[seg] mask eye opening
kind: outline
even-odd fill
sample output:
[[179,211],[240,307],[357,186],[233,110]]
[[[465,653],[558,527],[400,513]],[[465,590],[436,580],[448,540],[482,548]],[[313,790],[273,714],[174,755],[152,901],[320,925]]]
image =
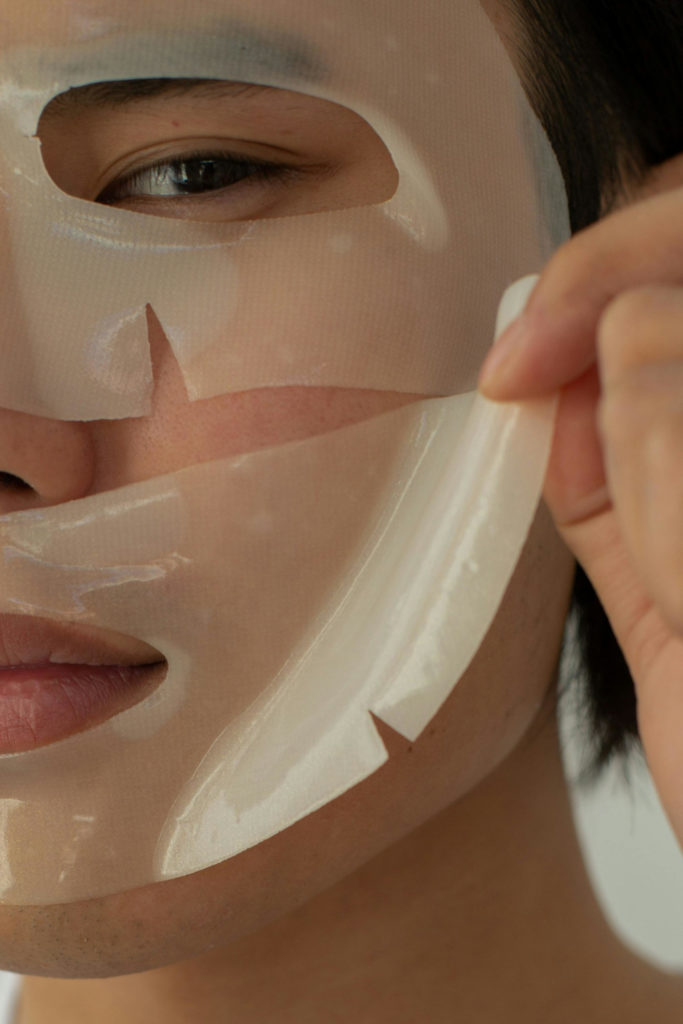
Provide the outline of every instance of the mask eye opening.
[[398,190],[399,174],[387,145],[363,116],[352,109],[334,101],[281,88],[230,81],[164,78],[102,82],[71,88],[51,99],[41,114],[36,135],[45,172],[62,195],[118,211],[199,223],[247,222],[382,205],[392,199]]

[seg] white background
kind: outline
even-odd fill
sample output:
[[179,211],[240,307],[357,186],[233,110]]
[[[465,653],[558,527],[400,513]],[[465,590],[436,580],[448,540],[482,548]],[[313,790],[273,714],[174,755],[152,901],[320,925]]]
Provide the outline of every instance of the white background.
[[[571,787],[575,819],[587,866],[605,915],[621,939],[636,952],[661,968],[683,973],[683,856],[665,816],[644,762],[635,759],[632,763],[630,789],[618,767],[609,767],[594,789],[587,791]],[[565,765],[570,778],[575,777],[581,753],[574,738],[578,732],[570,701],[563,701],[559,718],[565,749]]]

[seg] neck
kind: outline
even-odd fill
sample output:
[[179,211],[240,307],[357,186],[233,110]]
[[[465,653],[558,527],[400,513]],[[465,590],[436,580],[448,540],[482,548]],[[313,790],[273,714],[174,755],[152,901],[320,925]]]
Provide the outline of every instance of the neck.
[[680,983],[648,967],[623,948],[605,924],[587,879],[575,834],[561,762],[554,715],[550,715],[533,729],[519,748],[474,792],[303,908],[241,942],[182,963],[141,974],[103,980],[26,979],[19,1024],[75,1024],[96,1019],[101,1024],[136,1024],[156,1019],[175,1024],[188,1019],[239,1024],[322,1024],[343,1018],[361,1024],[422,1020],[435,1024],[459,1018],[473,1024],[514,1024],[538,1020],[673,1021],[683,1004]]

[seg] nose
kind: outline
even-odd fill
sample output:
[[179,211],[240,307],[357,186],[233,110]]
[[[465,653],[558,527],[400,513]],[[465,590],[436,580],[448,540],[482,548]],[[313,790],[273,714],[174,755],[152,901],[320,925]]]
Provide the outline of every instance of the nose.
[[88,493],[94,474],[94,447],[88,423],[58,421],[0,408],[0,513],[4,514],[25,509],[53,505],[76,499]]

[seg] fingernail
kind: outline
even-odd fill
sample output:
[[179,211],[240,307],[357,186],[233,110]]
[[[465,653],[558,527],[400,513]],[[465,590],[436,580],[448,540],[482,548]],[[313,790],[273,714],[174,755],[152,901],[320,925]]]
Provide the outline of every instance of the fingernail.
[[491,350],[484,363],[480,374],[479,383],[480,388],[488,392],[496,392],[504,388],[513,377],[515,368],[529,332],[527,314],[522,314],[504,331]]

